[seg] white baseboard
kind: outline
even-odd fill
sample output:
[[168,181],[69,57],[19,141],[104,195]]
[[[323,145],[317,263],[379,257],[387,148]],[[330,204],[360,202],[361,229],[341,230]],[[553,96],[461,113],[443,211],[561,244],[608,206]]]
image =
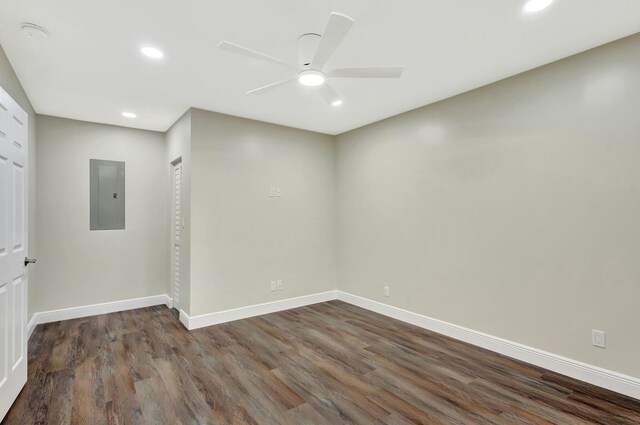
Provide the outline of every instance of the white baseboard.
[[[563,375],[635,398],[640,400],[640,379],[605,369],[470,329],[341,291],[329,291],[320,293],[195,316],[190,316],[180,309],[179,319],[187,329],[191,330],[247,318],[296,308],[337,299],[356,306],[480,347]],[[78,318],[164,304],[168,307],[172,307],[172,298],[165,294],[147,297],[44,312],[35,313],[27,325],[29,337],[36,325],[45,323]]]
[[173,308],[173,298],[166,294],[164,295],[165,299],[165,303],[164,303],[169,309]]
[[179,318],[180,322],[184,325],[187,330],[190,330],[190,318],[189,316],[184,310],[180,309],[179,312]]
[[159,305],[163,304],[170,308],[172,307],[172,298],[165,294],[152,296],[90,305],[35,313],[29,321],[27,332],[29,338],[35,327],[39,324],[49,323],[64,320],[74,319],[134,309]]
[[35,313],[31,318],[28,323],[27,328],[27,339],[28,341],[35,328],[38,323],[37,322],[37,313]]
[[497,337],[395,307],[375,301],[340,291],[337,291],[337,299],[362,308],[456,339],[560,374],[638,399],[640,399],[640,379],[601,368]]
[[180,320],[187,329],[191,330],[242,319],[277,312],[333,300],[337,297],[336,290],[293,298],[244,307],[218,312],[194,316],[190,316],[182,310],[180,310]]

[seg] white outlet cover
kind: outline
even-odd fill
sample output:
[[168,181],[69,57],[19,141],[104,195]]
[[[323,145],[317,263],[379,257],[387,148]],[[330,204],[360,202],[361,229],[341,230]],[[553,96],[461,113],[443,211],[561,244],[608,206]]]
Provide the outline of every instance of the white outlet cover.
[[390,288],[387,286],[385,286],[384,289],[384,296],[389,297],[390,295]]
[[276,195],[276,188],[272,186],[271,188],[270,186],[269,196],[271,197],[275,197]]
[[592,330],[592,345],[601,348],[606,348],[606,336],[605,332],[596,330]]
[[270,283],[270,287],[271,291],[275,291],[277,288],[277,286],[276,281],[271,281]]
[[280,187],[277,187],[275,193],[277,197],[280,197],[282,192]]
[[277,283],[277,289],[279,290],[283,289],[283,282],[282,280],[278,280]]

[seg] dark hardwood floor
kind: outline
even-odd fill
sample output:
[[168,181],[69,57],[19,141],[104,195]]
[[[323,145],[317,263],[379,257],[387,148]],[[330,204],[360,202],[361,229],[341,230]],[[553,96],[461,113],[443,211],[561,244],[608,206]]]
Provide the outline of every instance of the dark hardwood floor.
[[38,326],[29,343],[29,381],[2,425],[67,424],[334,424],[350,423],[363,424],[633,424],[640,423],[640,402],[589,385],[336,301],[187,332],[181,325],[174,312],[162,306]]

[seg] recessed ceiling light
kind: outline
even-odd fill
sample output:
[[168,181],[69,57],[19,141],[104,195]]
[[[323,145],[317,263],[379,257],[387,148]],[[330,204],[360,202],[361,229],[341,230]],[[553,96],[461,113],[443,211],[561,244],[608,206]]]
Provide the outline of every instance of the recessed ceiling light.
[[164,53],[160,50],[156,48],[148,46],[144,46],[141,48],[141,52],[146,56],[153,59],[160,59],[164,57]]
[[313,70],[308,70],[300,73],[298,77],[299,83],[305,86],[318,86],[322,85],[325,81],[325,77],[323,73],[319,71]]
[[523,8],[524,12],[529,13],[534,13],[542,10],[550,6],[553,2],[553,0],[528,0],[525,4]]
[[22,31],[26,33],[29,37],[40,39],[44,39],[48,38],[48,31],[44,28],[36,24],[26,22],[21,24]]
[[343,101],[339,99],[334,101],[330,104],[335,107],[339,106],[343,104]]
[[130,112],[122,112],[122,116],[128,118],[132,119],[137,117],[138,116],[134,113]]

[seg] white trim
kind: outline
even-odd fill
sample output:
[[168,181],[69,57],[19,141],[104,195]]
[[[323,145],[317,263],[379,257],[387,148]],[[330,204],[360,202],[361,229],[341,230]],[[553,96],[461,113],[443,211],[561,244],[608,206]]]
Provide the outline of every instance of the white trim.
[[28,336],[29,338],[37,325],[47,323],[111,313],[159,305],[165,305],[170,308],[172,307],[172,298],[165,294],[152,296],[90,305],[35,313],[29,322],[28,327]]
[[182,310],[180,310],[180,320],[188,330],[191,330],[256,316],[277,312],[333,300],[337,297],[336,290],[293,298],[292,298],[244,307],[218,312],[194,316],[190,316]]
[[37,313],[35,313],[31,318],[28,323],[27,328],[27,341],[30,339],[31,335],[37,324],[36,319],[37,321]]
[[169,309],[173,308],[173,298],[171,297],[167,294],[165,294],[164,297],[165,297],[165,301],[164,303]]
[[554,372],[610,390],[635,398],[640,400],[640,379],[615,372],[507,340],[402,309],[337,290],[337,299],[362,308],[453,338]]
[[187,330],[190,330],[190,318],[189,316],[184,310],[180,309],[179,312],[179,318],[180,322],[184,325]]

